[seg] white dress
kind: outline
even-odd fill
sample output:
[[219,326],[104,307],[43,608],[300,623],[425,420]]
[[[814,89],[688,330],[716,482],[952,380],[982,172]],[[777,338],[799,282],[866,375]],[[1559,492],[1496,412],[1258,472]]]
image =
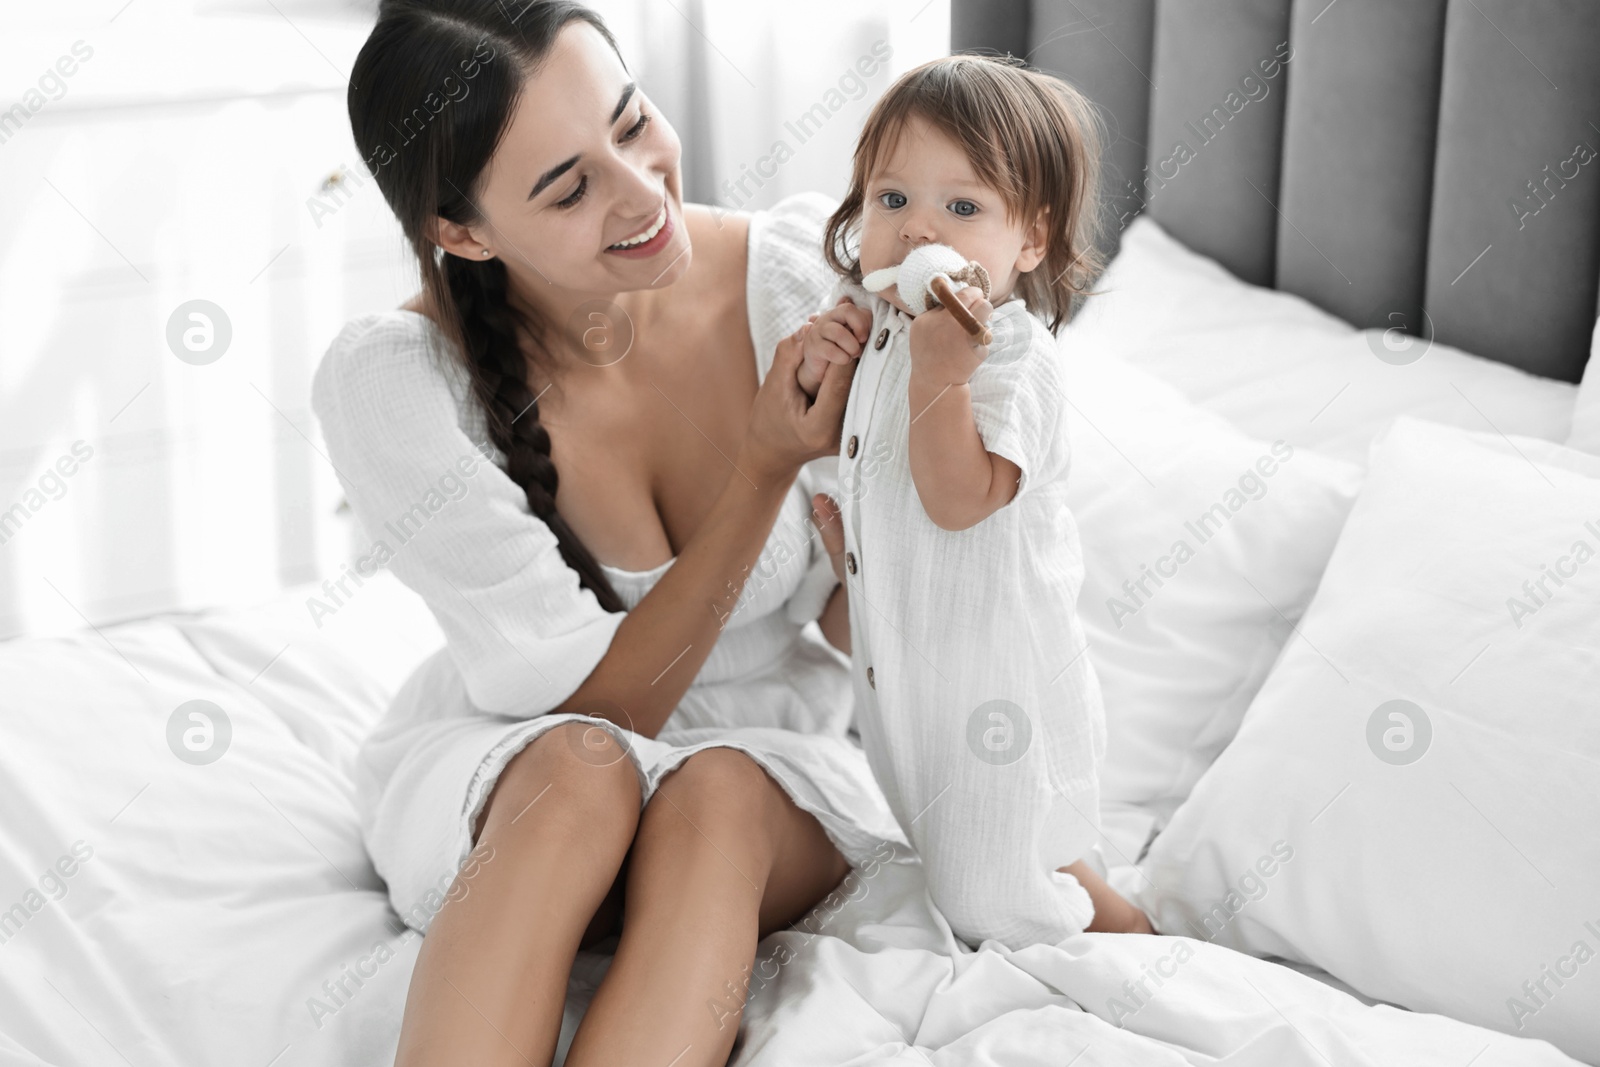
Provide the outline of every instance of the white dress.
[[[357,791],[364,841],[403,921],[424,933],[471,849],[471,829],[505,763],[545,729],[577,719],[602,725],[624,742],[647,801],[664,775],[697,750],[718,745],[740,749],[759,762],[800,808],[813,814],[846,859],[857,867],[882,859],[901,837],[859,748],[847,735],[853,711],[848,659],[826,644],[814,622],[835,579],[808,517],[812,492],[831,490],[832,459],[808,463],[796,480],[736,606],[695,681],[654,739],[581,715],[549,713],[582,683],[606,651],[624,614],[606,612],[561,558],[549,526],[529,513],[524,494],[497,463],[463,464],[488,437],[466,378],[429,319],[407,311],[389,311],[353,319],[333,342],[314,376],[313,399],[333,465],[369,544],[388,538],[390,570],[424,598],[447,636],[447,647],[417,667],[359,753]],[[752,216],[748,241],[748,310],[759,373],[764,378],[778,341],[803,323],[832,282],[817,254],[830,202],[809,194]],[[672,563],[647,572],[606,569],[626,607],[634,607]]]
[[844,421],[839,462],[856,704],[863,748],[895,815],[922,860],[931,895],[959,937],[973,943],[992,938],[1010,947],[1060,940],[1083,930],[1093,917],[1093,904],[1077,879],[1054,869],[1087,856],[1099,868],[1097,766],[1106,745],[1101,695],[1076,609],[1084,562],[1065,491],[1070,457],[1059,349],[1047,328],[1017,299],[1000,304],[990,321],[995,340],[969,384],[975,423],[987,449],[1014,461],[1023,473],[1014,498],[976,526],[953,533],[928,518],[911,476],[909,449],[910,316],[854,285],[836,287],[873,312],[872,331],[858,363]]

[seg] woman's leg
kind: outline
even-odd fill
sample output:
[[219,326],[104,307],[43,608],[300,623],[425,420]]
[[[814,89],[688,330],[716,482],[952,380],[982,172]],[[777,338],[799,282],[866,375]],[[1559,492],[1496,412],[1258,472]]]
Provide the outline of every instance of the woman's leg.
[[459,874],[423,942],[409,987],[395,1067],[549,1064],[557,1044],[571,967],[580,942],[600,919],[596,914],[612,891],[640,818],[640,792],[633,764],[611,734],[582,722],[552,728],[519,752],[500,774],[479,825],[475,862]]
[[799,919],[843,879],[850,869],[813,816],[799,809],[758,764],[736,749],[712,748],[695,753],[664,779],[643,813],[630,861],[622,933],[616,956],[590,1006],[568,1054],[568,1067],[648,1063],[662,1067],[722,1067],[727,1061],[740,1019],[758,939]]

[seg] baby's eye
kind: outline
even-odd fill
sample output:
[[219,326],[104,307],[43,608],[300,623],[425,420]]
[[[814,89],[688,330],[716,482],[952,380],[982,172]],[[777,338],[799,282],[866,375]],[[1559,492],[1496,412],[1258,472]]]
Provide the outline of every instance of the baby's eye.
[[960,199],[952,202],[949,206],[949,209],[958,216],[965,217],[970,217],[978,212],[978,206],[970,200]]
[[879,202],[885,207],[891,209],[897,209],[903,207],[907,202],[907,198],[901,193],[891,191],[880,194],[878,198]]

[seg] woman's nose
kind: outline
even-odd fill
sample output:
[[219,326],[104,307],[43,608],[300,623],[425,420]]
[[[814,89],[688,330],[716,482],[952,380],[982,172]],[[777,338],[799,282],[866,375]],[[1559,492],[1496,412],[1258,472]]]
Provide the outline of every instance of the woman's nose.
[[647,171],[639,170],[629,167],[624,174],[618,192],[617,213],[625,216],[634,217],[653,216],[660,208],[663,195],[662,183]]
[[617,163],[617,213],[631,217],[653,216],[659,210],[664,193],[663,182],[650,162],[619,159]]

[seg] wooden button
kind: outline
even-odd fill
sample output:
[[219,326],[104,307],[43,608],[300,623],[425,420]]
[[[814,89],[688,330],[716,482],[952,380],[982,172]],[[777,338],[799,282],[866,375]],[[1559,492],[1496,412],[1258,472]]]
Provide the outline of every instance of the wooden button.
[[852,459],[856,456],[858,449],[858,435],[851,435],[847,444],[847,456]]
[[875,350],[882,350],[888,342],[889,336],[889,329],[886,327],[881,329],[874,343]]
[[869,666],[866,672],[866,677],[870,687],[875,689],[874,673],[873,668]]
[[845,561],[848,572],[853,575],[857,573],[857,564],[853,552],[847,552]]

